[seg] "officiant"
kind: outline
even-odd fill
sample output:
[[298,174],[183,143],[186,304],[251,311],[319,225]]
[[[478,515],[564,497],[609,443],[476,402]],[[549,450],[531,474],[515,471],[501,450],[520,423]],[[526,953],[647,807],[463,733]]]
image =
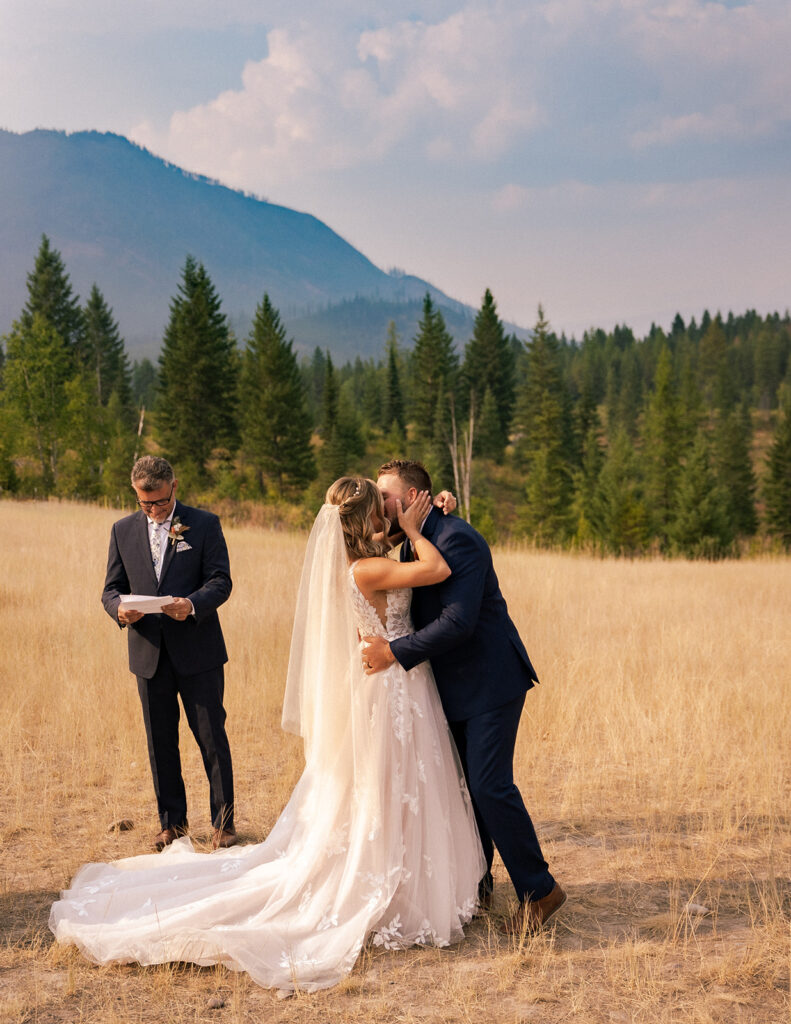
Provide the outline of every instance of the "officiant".
[[[229,598],[232,586],[227,548],[218,517],[211,513],[181,504],[176,497],[178,483],[171,464],[160,457],[142,456],[132,468],[131,481],[140,510],[117,521],[112,527],[102,602],[107,613],[128,635],[129,667],[137,678],[161,829],[152,844],[159,852],[188,830],[187,803],[179,750],[179,699],[199,747],[210,788],[210,807],[214,849],[236,844],[231,754],[225,728],[226,714],[223,704],[224,670],[227,653],[216,609]],[[158,613],[137,611],[121,598],[129,594],[170,597]]]

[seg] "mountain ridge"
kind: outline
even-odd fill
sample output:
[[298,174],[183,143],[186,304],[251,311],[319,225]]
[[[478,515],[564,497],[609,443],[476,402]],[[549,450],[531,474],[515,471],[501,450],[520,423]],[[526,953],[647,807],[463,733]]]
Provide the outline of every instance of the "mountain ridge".
[[[31,269],[43,233],[61,253],[76,293],[84,300],[95,281],[113,310],[132,356],[156,354],[187,253],[206,265],[231,323],[241,332],[266,291],[279,310],[298,350],[307,351],[319,342],[339,358],[379,355],[383,349],[388,319],[395,319],[402,338],[411,341],[413,313],[427,291],[442,310],[450,331],[462,345],[471,331],[474,311],[413,274],[385,272],[318,218],[226,186],[214,180],[183,169],[116,133],[37,130],[20,134],[0,129],[0,238],[0,332],[6,332],[26,301],[26,275]],[[358,329],[338,307],[367,302],[367,315]]]

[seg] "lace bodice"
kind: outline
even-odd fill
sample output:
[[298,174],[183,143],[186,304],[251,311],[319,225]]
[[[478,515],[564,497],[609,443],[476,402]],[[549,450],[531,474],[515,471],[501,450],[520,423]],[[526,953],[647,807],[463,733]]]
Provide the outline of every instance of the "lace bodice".
[[384,626],[376,610],[365,597],[357,586],[353,571],[355,562],[349,568],[350,588],[356,623],[360,636],[381,636],[388,640],[396,639],[414,631],[409,613],[410,609],[412,590],[408,588],[387,591],[386,622]]

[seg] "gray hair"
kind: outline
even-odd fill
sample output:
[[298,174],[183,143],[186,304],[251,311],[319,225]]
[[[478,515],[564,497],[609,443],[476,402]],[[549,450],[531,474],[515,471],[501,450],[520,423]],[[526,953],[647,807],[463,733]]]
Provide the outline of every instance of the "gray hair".
[[175,476],[173,469],[169,462],[161,457],[146,455],[136,461],[131,472],[131,481],[133,486],[139,486],[142,491],[154,491],[161,487],[172,483]]

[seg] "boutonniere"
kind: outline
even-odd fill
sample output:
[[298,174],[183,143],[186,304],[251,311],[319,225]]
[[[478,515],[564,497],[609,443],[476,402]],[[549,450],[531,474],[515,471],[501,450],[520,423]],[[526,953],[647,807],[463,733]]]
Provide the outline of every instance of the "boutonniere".
[[182,523],[177,514],[172,521],[170,530],[168,532],[168,536],[170,539],[171,545],[176,545],[177,542],[183,540],[183,534],[190,529],[190,527]]

